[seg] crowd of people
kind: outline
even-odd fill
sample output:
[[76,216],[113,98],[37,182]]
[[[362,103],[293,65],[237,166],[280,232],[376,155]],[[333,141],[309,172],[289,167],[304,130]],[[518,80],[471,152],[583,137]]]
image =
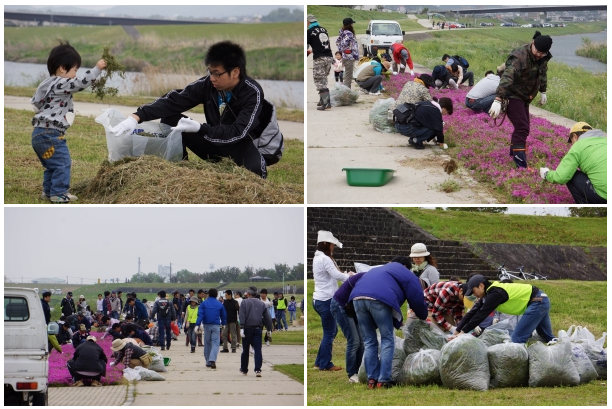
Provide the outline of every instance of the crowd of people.
[[[155,300],[139,299],[135,292],[128,293],[124,303],[122,291],[106,291],[98,296],[96,310],[93,314],[83,295],[76,303],[70,291],[60,302],[61,315],[58,321],[59,334],[49,336],[49,351],[54,349],[62,354],[62,345],[71,344],[76,350],[67,367],[75,386],[101,386],[100,378],[105,375],[106,362],[112,358],[111,367],[122,363],[127,367],[143,366],[147,368],[151,362],[143,347],[158,346],[161,351],[170,350],[173,340],[178,342],[182,331],[185,336],[185,346],[190,347],[190,352],[195,354],[196,346],[203,347],[206,368],[216,369],[217,353],[235,353],[242,344],[241,366],[240,372],[246,376],[248,370],[249,352],[255,356],[254,370],[257,377],[261,376],[262,355],[261,350],[262,344],[271,345],[273,331],[288,331],[287,314],[289,310],[289,323],[295,322],[297,307],[303,312],[303,301],[298,305],[293,294],[288,300],[282,292],[274,292],[274,299],[269,299],[265,288],[257,291],[256,287],[249,287],[245,293],[229,290],[219,293],[215,288],[195,290],[190,289],[186,295],[174,290],[170,299],[165,290],[159,291]],[[51,292],[43,292],[41,301],[47,325],[51,322]],[[107,357],[97,342],[95,334],[102,339],[111,337],[113,356]],[[292,286],[287,286],[284,291],[290,291]]]
[[[558,342],[553,334],[549,315],[550,303],[547,294],[534,285],[518,283],[507,280],[501,282],[491,281],[479,274],[471,274],[465,282],[456,276],[447,281],[441,281],[436,260],[423,243],[414,243],[408,257],[398,255],[384,265],[373,267],[367,272],[342,272],[334,260],[334,247],[342,248],[342,244],[330,231],[319,231],[313,262],[314,283],[313,306],[321,320],[323,335],[314,365],[315,369],[323,371],[339,371],[343,368],[332,363],[332,347],[339,326],[346,339],[345,365],[349,383],[359,383],[358,372],[363,361],[368,380],[368,389],[392,387],[391,376],[395,331],[411,320],[421,320],[430,323],[445,332],[449,341],[463,334],[479,336],[492,324],[509,316],[515,318],[516,326],[511,335],[512,343],[525,343],[534,331],[548,344]],[[406,320],[400,307],[407,301]],[[466,297],[473,305],[466,314]]]
[[[317,110],[326,110],[331,108],[327,78],[333,65],[337,83],[340,77],[344,85],[350,88],[354,79],[364,94],[381,96],[383,76],[387,72],[397,75],[405,72],[407,66],[410,70],[411,77],[405,83],[392,111],[395,130],[408,138],[408,144],[416,149],[425,149],[423,142],[433,142],[443,149],[449,148],[444,142],[443,115],[453,115],[452,99],[432,97],[429,90],[446,88],[455,90],[462,86],[471,87],[465,99],[465,106],[475,112],[487,112],[492,119],[507,117],[514,127],[510,140],[509,155],[517,167],[531,170],[528,165],[527,150],[527,139],[530,133],[529,107],[539,93],[539,105],[547,104],[548,63],[552,58],[550,51],[553,42],[551,37],[536,31],[531,42],[511,50],[505,61],[493,70],[486,71],[484,78],[475,84],[473,72],[468,70],[469,62],[463,56],[443,54],[442,60],[445,64],[436,65],[430,73],[414,76],[412,56],[404,45],[397,43],[390,46],[388,52],[376,56],[360,58],[358,44],[353,25],[355,21],[351,18],[344,18],[336,44],[337,50],[334,57],[326,28],[321,27],[314,15],[308,15],[307,54],[313,54],[313,78],[320,97]],[[605,133],[584,122],[577,122],[570,131],[568,142],[572,146],[555,171],[543,166],[538,172],[544,181],[566,185],[577,204],[607,204],[607,138]]]

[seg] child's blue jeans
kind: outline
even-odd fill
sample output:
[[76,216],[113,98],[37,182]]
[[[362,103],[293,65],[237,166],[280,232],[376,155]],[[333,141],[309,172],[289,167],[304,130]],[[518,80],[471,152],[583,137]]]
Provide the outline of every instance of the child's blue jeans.
[[32,136],[32,146],[44,168],[43,186],[43,190],[46,195],[53,196],[58,196],[68,193],[70,185],[71,161],[70,154],[66,142],[65,136],[60,130],[35,127]]

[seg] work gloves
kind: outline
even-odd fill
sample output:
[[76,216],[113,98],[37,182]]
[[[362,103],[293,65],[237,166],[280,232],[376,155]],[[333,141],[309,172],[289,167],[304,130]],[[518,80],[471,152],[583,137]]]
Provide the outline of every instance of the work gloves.
[[489,111],[489,114],[491,118],[496,118],[499,116],[501,109],[501,102],[495,99]]
[[545,105],[547,101],[547,97],[545,92],[541,92],[543,93],[540,93],[541,98],[540,99],[539,105]]
[[171,128],[173,132],[174,131],[178,131],[190,133],[195,133],[199,131],[201,126],[199,122],[196,121],[189,118],[182,118],[178,123],[176,127]]
[[112,133],[116,134],[117,136],[126,135],[131,135],[134,131],[138,124],[138,122],[131,115],[129,117],[114,127],[110,129]]
[[411,76],[414,76],[415,75],[412,69],[410,72]]
[[398,72],[393,71],[392,74],[394,75],[398,75]]
[[478,326],[474,328],[473,332],[478,336],[482,333],[482,329]]
[[245,336],[244,329],[241,329],[240,332],[241,338],[244,338]]
[[546,180],[546,174],[551,170],[548,168],[540,168],[540,175],[542,179]]

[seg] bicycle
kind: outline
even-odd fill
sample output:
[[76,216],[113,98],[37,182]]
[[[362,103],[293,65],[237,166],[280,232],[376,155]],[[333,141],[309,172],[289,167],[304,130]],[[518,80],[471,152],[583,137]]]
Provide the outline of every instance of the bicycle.
[[522,266],[518,267],[519,272],[521,273],[525,280],[547,280],[547,277],[536,273],[527,273],[523,271],[524,267],[525,266]]
[[507,279],[524,281],[525,280],[547,280],[547,277],[536,273],[527,273],[523,271],[524,266],[518,267],[519,272],[513,271],[508,271],[505,267],[505,262],[500,266],[498,268],[499,272],[498,276],[500,281]]

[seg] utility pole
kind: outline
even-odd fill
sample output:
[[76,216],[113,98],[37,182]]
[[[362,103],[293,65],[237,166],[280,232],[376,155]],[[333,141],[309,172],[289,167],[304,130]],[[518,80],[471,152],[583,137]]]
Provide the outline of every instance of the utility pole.
[[67,275],[66,284],[68,284],[68,277]]
[[140,257],[138,257],[138,277],[140,274],[140,270],[141,272],[140,265],[141,267]]
[[171,281],[172,269],[172,263],[170,263],[170,269],[169,282],[173,282]]

